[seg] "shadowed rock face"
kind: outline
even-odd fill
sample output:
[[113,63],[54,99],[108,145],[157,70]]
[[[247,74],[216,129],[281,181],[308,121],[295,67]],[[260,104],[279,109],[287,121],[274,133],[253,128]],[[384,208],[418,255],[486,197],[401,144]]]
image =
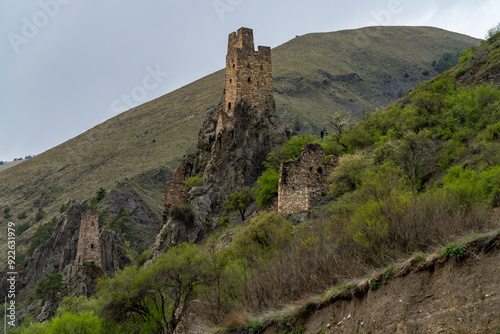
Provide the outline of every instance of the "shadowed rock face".
[[264,170],[263,163],[267,155],[275,146],[284,142],[289,132],[283,122],[276,114],[274,100],[271,95],[263,108],[254,107],[246,103],[241,99],[236,102],[233,121],[229,124],[224,125],[217,134],[211,153],[211,157],[203,174],[204,185],[214,185],[225,195],[246,186],[252,185]]
[[75,260],[77,246],[78,232],[80,222],[82,214],[82,209],[80,205],[75,203],[70,206],[62,215],[59,221],[55,227],[51,236],[41,245],[35,249],[26,267],[20,274],[23,279],[20,280],[22,287],[36,283],[40,278],[45,277],[53,273],[61,271],[64,267]]
[[[20,274],[22,287],[36,283],[41,278],[57,272],[63,272],[65,267],[75,261],[76,257],[79,231],[82,214],[82,208],[78,203],[74,203],[63,213],[52,234],[44,243],[35,249],[26,267]],[[126,257],[123,236],[113,231],[104,234],[100,234],[102,265],[102,270],[107,273],[113,275],[117,269],[122,268],[131,261]]]

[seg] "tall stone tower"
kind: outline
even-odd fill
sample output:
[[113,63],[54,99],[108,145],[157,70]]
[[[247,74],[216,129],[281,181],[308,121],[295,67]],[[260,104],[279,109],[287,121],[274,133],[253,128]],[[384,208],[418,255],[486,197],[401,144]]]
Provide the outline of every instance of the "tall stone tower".
[[102,259],[99,228],[98,217],[97,211],[87,211],[82,214],[80,225],[79,236],[75,263],[81,264],[94,261],[96,265],[102,267]]
[[225,88],[223,101],[223,105],[219,113],[216,130],[216,135],[224,124],[231,124],[234,117],[234,109],[238,100],[241,99],[250,106],[259,108],[263,108],[268,100],[273,97],[272,78],[271,51],[270,47],[259,46],[257,51],[254,50],[253,32],[252,29],[242,27],[236,32],[229,34],[228,43],[228,52],[226,58],[226,69]]

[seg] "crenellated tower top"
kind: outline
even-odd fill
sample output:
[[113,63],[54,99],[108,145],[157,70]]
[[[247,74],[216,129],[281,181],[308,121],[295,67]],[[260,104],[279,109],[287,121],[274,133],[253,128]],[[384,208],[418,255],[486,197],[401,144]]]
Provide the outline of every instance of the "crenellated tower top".
[[252,29],[242,27],[236,32],[229,33],[228,42],[228,52],[226,58],[226,75],[225,82],[224,101],[222,109],[219,115],[216,134],[223,125],[229,123],[233,115],[235,105],[240,98],[246,103],[255,107],[263,106],[268,99],[273,97],[272,79],[271,51],[270,47],[259,46],[256,52],[254,48],[253,33]]

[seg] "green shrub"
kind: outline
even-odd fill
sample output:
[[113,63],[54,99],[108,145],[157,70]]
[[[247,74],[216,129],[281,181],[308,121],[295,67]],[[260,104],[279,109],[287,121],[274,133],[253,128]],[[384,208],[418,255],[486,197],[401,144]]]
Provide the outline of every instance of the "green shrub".
[[332,172],[330,177],[332,181],[330,189],[330,193],[339,197],[348,192],[354,191],[361,183],[361,176],[364,171],[371,163],[369,157],[362,155],[357,155],[353,156],[345,156],[340,159],[337,167]]
[[3,215],[4,219],[8,219],[12,217],[12,214],[9,212],[11,212],[11,208],[7,206],[8,207],[5,207],[3,211]]
[[300,154],[304,144],[314,142],[318,139],[316,137],[310,134],[301,135],[293,137],[283,144],[274,149],[271,153],[269,153],[263,165],[269,170],[270,169],[279,170],[281,162],[297,158]]
[[278,194],[279,176],[279,172],[275,169],[271,169],[273,168],[267,170],[261,175],[257,181],[257,194],[256,201],[259,207],[263,208],[267,207]]
[[464,257],[464,253],[463,252],[465,248],[464,245],[462,245],[458,243],[453,242],[444,248],[442,252],[445,257],[449,258],[453,258],[457,260],[458,260]]
[[27,218],[27,214],[26,211],[24,211],[22,212],[17,215],[17,219],[22,220],[26,218]]
[[193,226],[195,218],[194,212],[191,205],[189,204],[180,204],[182,205],[177,205],[173,206],[169,209],[169,213],[173,219],[184,222],[187,226]]
[[41,208],[40,207],[36,213],[35,218],[36,222],[37,222],[44,218],[45,216],[45,211]]
[[189,190],[195,187],[199,187],[203,185],[203,181],[202,177],[192,176],[194,177],[190,177],[184,181],[182,182],[187,186]]
[[263,330],[264,323],[262,319],[256,318],[252,318],[254,319],[250,319],[248,323],[248,329],[250,333],[258,333],[262,328]]
[[374,291],[378,289],[380,287],[380,283],[378,282],[372,282],[370,285],[369,289],[371,290],[369,291]]
[[460,54],[459,62],[460,64],[463,63],[472,57],[474,53],[474,48],[472,47],[470,48],[464,49]]
[[26,222],[18,226],[17,227],[17,231],[16,229],[17,235],[21,235],[24,232],[29,229],[30,225],[30,223],[28,222]]
[[293,225],[276,212],[263,212],[251,221],[246,227],[236,234],[233,240],[232,247],[238,258],[245,259],[253,261],[271,252],[278,250],[286,245],[291,241],[293,229]]

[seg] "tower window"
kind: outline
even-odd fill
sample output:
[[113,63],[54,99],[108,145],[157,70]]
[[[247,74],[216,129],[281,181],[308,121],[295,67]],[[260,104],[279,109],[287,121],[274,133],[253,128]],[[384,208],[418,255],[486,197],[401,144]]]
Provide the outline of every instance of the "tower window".
[[94,247],[93,242],[91,245],[91,249],[95,248]]
[[230,83],[232,83],[232,79],[230,79]]
[[228,105],[228,109],[231,109],[231,102],[229,102]]
[[251,78],[249,78],[246,80],[250,83],[251,82]]
[[232,67],[235,68],[235,64],[233,64]]

